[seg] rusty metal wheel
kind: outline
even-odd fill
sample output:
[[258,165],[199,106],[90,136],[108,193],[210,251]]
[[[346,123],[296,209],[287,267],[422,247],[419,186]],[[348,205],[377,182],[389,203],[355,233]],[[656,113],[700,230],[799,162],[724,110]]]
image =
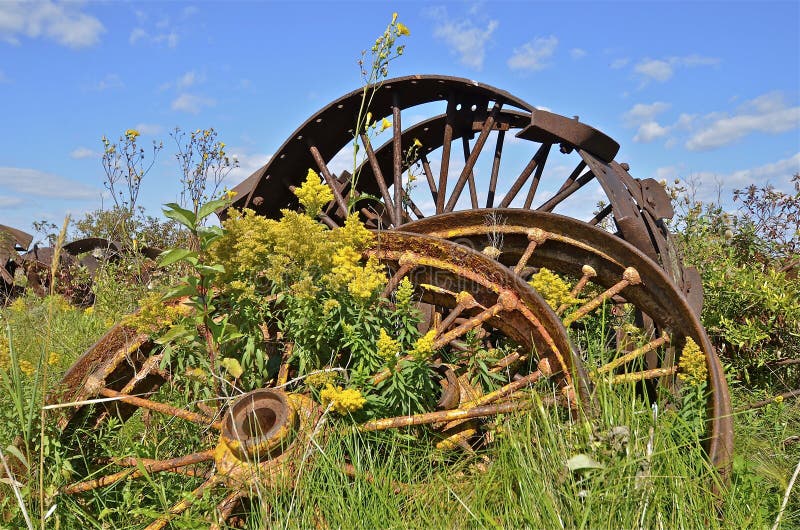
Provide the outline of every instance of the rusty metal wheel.
[[360,134],[359,152],[365,154],[353,179],[352,152],[343,166],[342,155],[352,148],[355,123],[362,100],[361,88],[341,97],[314,114],[291,135],[265,165],[234,189],[239,194],[233,208],[250,208],[267,217],[277,218],[282,208],[298,208],[292,189],[300,185],[309,167],[319,171],[335,196],[322,219],[330,225],[340,224],[356,198],[362,219],[374,228],[397,228],[416,219],[465,209],[518,207],[528,210],[568,213],[588,212],[601,200],[606,204],[593,218],[585,217],[592,225],[606,222],[619,235],[664,267],[682,288],[693,291],[692,304],[698,311],[702,300],[697,271],[684,268],[662,220],[673,217],[671,202],[663,187],[653,179],[638,180],[629,175],[628,166],[614,161],[620,145],[602,132],[574,119],[542,110],[505,91],[467,79],[434,75],[418,75],[386,80],[375,93],[369,109],[376,123],[389,119],[391,138],[376,148],[367,134]]
[[[172,387],[170,365],[162,366],[162,348],[127,326],[118,325],[86,352],[65,375],[59,393],[51,396],[51,402],[80,404],[65,408],[58,422],[64,446],[74,448],[80,480],[61,488],[62,495],[78,495],[144,475],[150,477],[162,472],[182,474],[192,490],[163,515],[155,518],[146,528],[163,528],[197,499],[213,491],[218,493],[217,513],[222,520],[234,514],[238,502],[261,487],[284,487],[296,477],[298,463],[307,449],[310,437],[319,429],[323,408],[302,392],[302,384],[286,385],[287,370],[281,370],[261,388],[236,396],[220,396],[224,405],[216,410],[187,401]],[[590,382],[559,318],[530,286],[507,268],[480,253],[442,239],[393,231],[381,233],[366,256],[374,256],[392,272],[384,294],[389,295],[404,276],[410,279],[421,302],[448,313],[431,324],[435,327],[434,346],[441,358],[431,359],[431,375],[442,384],[442,396],[436,408],[421,414],[371,420],[359,426],[365,432],[429,424],[439,435],[441,447],[470,447],[482,433],[474,424],[474,419],[529,409],[533,403],[522,394],[533,382],[549,379],[558,393],[545,399],[577,415],[582,402],[590,403]],[[200,446],[185,454],[143,457],[125,454],[104,454],[79,442],[88,429],[96,433],[118,420],[142,422],[151,414],[192,425]],[[494,392],[483,393],[464,381],[463,336],[479,330],[487,339],[511,341],[519,350],[514,359],[504,359],[494,370],[507,379]],[[386,370],[374,374],[375,384],[392,376]]]
[[527,279],[533,271],[543,268],[574,278],[576,282],[571,294],[576,297],[594,283],[600,293],[576,309],[564,304],[554,309],[567,327],[575,327],[592,311],[605,302],[627,305],[640,337],[639,344],[631,344],[619,325],[615,339],[610,344],[619,350],[616,357],[587,368],[594,377],[607,374],[617,381],[648,381],[649,398],[655,398],[656,383],[674,389],[680,354],[688,337],[699,345],[706,362],[708,392],[705,447],[710,460],[726,480],[730,471],[733,448],[732,412],[728,387],[720,361],[696,313],[665,272],[635,247],[589,224],[555,214],[514,209],[486,209],[451,213],[404,225],[403,230],[455,241],[490,255],[522,277]]

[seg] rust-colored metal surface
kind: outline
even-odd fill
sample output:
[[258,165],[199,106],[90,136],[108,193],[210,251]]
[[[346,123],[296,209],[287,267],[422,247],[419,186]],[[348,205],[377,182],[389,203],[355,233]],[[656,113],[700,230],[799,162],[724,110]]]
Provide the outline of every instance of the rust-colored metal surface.
[[[457,210],[509,206],[557,212],[578,208],[587,187],[596,180],[609,205],[590,221],[595,224],[607,221],[617,234],[663,266],[688,297],[698,314],[703,300],[693,271],[685,270],[662,220],[673,217],[670,200],[663,187],[652,179],[638,180],[630,175],[628,166],[614,161],[620,145],[604,133],[575,119],[538,109],[505,91],[466,79],[433,75],[418,75],[387,80],[376,92],[369,110],[377,123],[384,117],[391,121],[391,138],[379,146],[372,145],[373,139],[362,133],[357,140],[365,156],[353,177],[347,170],[336,176],[330,168],[335,156],[352,145],[356,119],[363,91],[358,89],[330,103],[302,124],[263,167],[233,189],[238,193],[234,208],[250,208],[262,215],[276,219],[283,208],[299,208],[292,189],[300,185],[310,167],[323,175],[335,198],[325,210],[324,221],[333,226],[341,224],[349,203],[359,197],[358,208],[363,220],[373,228],[397,227],[421,218]],[[530,161],[522,168],[504,165],[504,152],[512,148]],[[416,190],[409,189],[410,168],[418,173],[413,177],[422,182]],[[441,113],[419,121],[417,112],[429,113],[437,104]],[[550,190],[554,195],[543,202],[536,197],[539,190]],[[401,117],[414,114],[415,122],[407,126]],[[505,139],[512,133],[517,139],[509,145]],[[559,177],[565,165],[575,168]],[[557,169],[545,174],[545,166]],[[463,150],[463,163],[457,160]]]

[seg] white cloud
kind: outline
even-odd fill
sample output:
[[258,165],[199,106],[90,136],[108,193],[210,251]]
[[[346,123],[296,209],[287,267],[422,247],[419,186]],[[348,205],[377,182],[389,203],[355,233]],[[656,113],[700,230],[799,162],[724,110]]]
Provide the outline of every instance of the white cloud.
[[[793,191],[791,181],[792,176],[800,171],[800,151],[793,156],[753,168],[738,170],[726,174],[707,170],[689,172],[681,179],[690,185],[697,199],[705,201],[715,201],[719,199],[719,191],[741,189],[751,185],[762,186],[768,184],[773,185],[776,189],[786,192]],[[664,178],[671,182],[673,178],[678,178],[683,171],[679,168],[671,167],[659,168],[656,172],[657,178]]]
[[179,78],[176,84],[178,89],[182,89],[190,87],[198,81],[198,77],[195,71],[189,71]]
[[513,70],[519,70],[538,71],[550,65],[544,62],[552,56],[558,44],[558,39],[552,35],[548,37],[539,37],[513,50],[513,54],[507,61],[508,66]]
[[623,119],[629,127],[641,124],[641,123],[653,120],[658,114],[662,113],[670,108],[670,104],[663,102],[655,102],[651,104],[645,104],[639,103],[635,105],[623,115]]
[[653,79],[662,82],[666,81],[672,77],[673,73],[673,67],[669,62],[660,60],[644,60],[635,66],[634,70],[645,77]]
[[574,59],[579,59],[585,57],[587,54],[586,50],[579,48],[574,48],[570,50],[570,56]]
[[6,167],[0,167],[0,186],[18,193],[43,197],[51,197],[68,200],[73,199],[96,199],[100,197],[101,191],[71,179],[57,175],[33,169]]
[[753,132],[760,132],[770,134],[777,134],[798,128],[800,124],[800,106],[787,107],[780,92],[772,92],[758,97],[741,105],[734,114],[714,113],[707,115],[699,120],[705,124],[689,138],[685,145],[687,149],[694,151],[703,151],[717,148],[734,142]]
[[620,69],[625,67],[630,62],[630,58],[624,57],[626,58],[620,58],[616,59],[610,64],[610,68],[615,69]]
[[672,127],[668,126],[663,126],[655,120],[656,116],[670,108],[670,104],[663,102],[656,102],[649,104],[636,104],[629,110],[623,114],[623,121],[627,127],[638,127],[637,133],[634,137],[634,142],[644,143],[648,143],[665,136],[669,133]]
[[22,205],[25,201],[20,197],[0,196],[0,208],[11,208]]
[[214,106],[216,102],[214,99],[199,95],[186,93],[182,93],[172,102],[171,107],[173,110],[185,112],[193,114],[197,114],[205,107],[209,107]]
[[465,65],[479,70],[482,68],[485,56],[487,43],[500,23],[496,20],[489,20],[485,28],[477,26],[470,20],[462,20],[458,21],[450,19],[445,8],[436,8],[428,11],[429,15],[437,20],[434,32],[434,37],[443,40],[450,50],[458,56],[461,63]]
[[136,125],[135,129],[143,135],[158,135],[163,132],[163,128],[161,125],[155,124],[140,123]]
[[647,58],[641,61],[634,66],[634,71],[642,77],[644,83],[653,80],[660,82],[664,82],[670,79],[674,74],[675,69],[682,67],[710,66],[718,64],[720,61],[718,58],[706,57],[694,54],[682,57],[671,57],[663,59],[653,59]]
[[634,142],[643,143],[649,143],[668,134],[671,128],[661,126],[660,124],[654,121],[649,121],[640,125],[636,135],[634,137]]
[[[148,30],[141,26],[134,27],[129,36],[129,44],[134,45],[140,42],[148,43],[161,46],[165,45],[171,48],[175,48],[179,41],[179,36],[177,32],[169,27],[170,22],[168,18],[162,18],[155,24],[153,29]],[[143,12],[137,12],[137,17],[142,25],[147,21],[147,15]]]
[[104,78],[99,81],[92,87],[94,90],[101,91],[118,88],[123,88],[124,84],[121,79],[117,74],[107,74]]
[[75,149],[70,153],[70,157],[74,159],[101,158],[101,153],[86,147],[81,146]]
[[243,181],[268,162],[271,157],[269,154],[257,153],[249,154],[245,149],[239,148],[231,148],[230,151],[232,159],[236,159],[240,166],[232,170],[224,180],[223,185],[231,188]]
[[105,30],[103,24],[96,18],[83,12],[84,4],[76,2],[55,3],[49,0],[35,2],[13,1],[3,0],[0,4],[0,39],[15,45],[20,45],[20,36],[31,38],[43,37],[72,48],[78,48],[91,46],[99,42],[100,36]]

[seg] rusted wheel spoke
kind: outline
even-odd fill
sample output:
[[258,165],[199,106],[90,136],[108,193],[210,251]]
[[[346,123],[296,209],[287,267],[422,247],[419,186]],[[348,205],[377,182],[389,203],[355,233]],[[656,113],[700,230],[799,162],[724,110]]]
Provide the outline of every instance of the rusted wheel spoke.
[[585,316],[615,295],[619,294],[622,290],[629,286],[641,284],[641,279],[636,269],[632,267],[628,267],[623,274],[623,279],[570,314],[564,320],[564,325],[568,326]]
[[208,461],[213,460],[213,450],[210,450],[171,459],[163,460],[157,460],[147,459],[145,460],[133,459],[138,461],[135,466],[118,472],[94,479],[73,484],[62,488],[61,492],[65,494],[74,494],[88,491],[113,484],[127,478],[136,478],[140,477],[145,473],[154,473],[170,471]]
[[526,410],[535,407],[535,401],[526,399],[505,403],[474,407],[467,409],[457,409],[445,411],[426,413],[416,415],[372,420],[361,425],[360,430],[369,432],[420,425],[424,425],[442,422],[450,422],[460,420],[504,414]]
[[663,377],[673,375],[677,372],[677,366],[666,368],[659,368],[648,370],[617,375],[611,379],[612,384],[621,384],[660,378]]
[[598,373],[606,373],[614,370],[619,367],[636,359],[647,353],[652,351],[665,344],[670,342],[670,338],[666,333],[660,337],[651,341],[644,345],[616,358],[612,361],[598,368]]
[[399,226],[400,220],[396,217],[396,213],[394,209],[394,204],[378,161],[368,137],[365,133],[361,133],[360,138],[363,146],[366,151],[369,162],[371,167],[382,198],[394,226]]
[[493,208],[495,196],[496,191],[502,153],[506,130],[502,129],[498,133],[496,141],[489,186],[487,194],[486,208]]
[[213,428],[220,429],[219,423],[206,416],[166,404],[134,396],[127,395],[108,388],[101,388],[96,392],[100,395],[111,398],[116,398],[125,403],[133,405],[137,407],[152,410],[163,414],[172,416]]

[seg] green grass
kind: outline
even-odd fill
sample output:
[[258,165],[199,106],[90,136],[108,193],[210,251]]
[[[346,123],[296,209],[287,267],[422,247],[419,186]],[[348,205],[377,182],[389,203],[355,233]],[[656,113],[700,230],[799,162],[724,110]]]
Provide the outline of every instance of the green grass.
[[[293,487],[275,488],[258,487],[249,506],[246,528],[765,528],[771,528],[800,452],[800,444],[781,443],[800,431],[800,404],[786,402],[735,415],[736,452],[730,486],[717,498],[710,492],[717,478],[699,449],[697,424],[673,409],[655,409],[640,400],[631,386],[600,386],[595,393],[601,413],[590,418],[571,418],[561,411],[537,405],[528,413],[505,417],[493,443],[475,455],[437,451],[420,432],[407,431],[380,436],[351,433],[338,436],[323,428],[318,435],[319,448],[310,446]],[[200,430],[154,415],[144,419],[139,411],[125,425],[106,424],[102,430],[86,434],[84,445],[64,447],[56,432],[39,424],[41,396],[85,348],[98,338],[121,311],[106,310],[101,302],[93,312],[71,308],[57,300],[26,299],[0,312],[5,335],[10,337],[11,362],[0,374],[6,398],[0,401],[0,446],[9,462],[17,459],[9,446],[22,438],[27,468],[17,465],[20,493],[34,525],[40,527],[43,514],[56,505],[43,528],[141,528],[148,517],[157,517],[203,480],[175,475],[155,475],[120,483],[80,497],[59,496],[56,489],[74,478],[82,463],[79,455],[94,443],[106,445],[98,449],[116,455],[172,456],[208,447],[216,441]],[[207,528],[215,506],[226,493],[218,488],[173,522],[171,528]],[[23,529],[26,524],[9,484],[2,484],[2,527]],[[800,496],[796,490],[782,519],[783,529],[800,528]],[[734,393],[735,407],[755,399],[740,385]],[[38,374],[29,377],[16,368],[23,359],[40,368]],[[593,466],[570,470],[567,464],[580,455]],[[346,462],[356,468],[354,477],[342,472]],[[49,365],[50,352],[57,352],[58,361]]]

